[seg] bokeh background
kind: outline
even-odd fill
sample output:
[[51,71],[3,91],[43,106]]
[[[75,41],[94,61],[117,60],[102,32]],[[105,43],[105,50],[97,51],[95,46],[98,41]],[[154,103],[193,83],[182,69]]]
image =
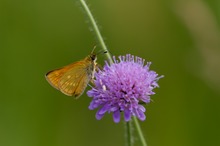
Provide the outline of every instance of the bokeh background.
[[[215,146],[220,145],[220,67],[220,0],[141,0],[134,1],[122,0],[114,0],[108,1],[94,0],[88,2],[93,13],[98,23],[107,45],[113,55],[123,55],[129,53],[139,56],[153,63],[151,68],[166,77],[159,81],[160,88],[155,90],[156,94],[152,96],[153,102],[147,105],[147,120],[140,123],[149,146]],[[87,110],[91,99],[84,94],[80,99],[76,100],[71,97],[66,96],[51,87],[46,81],[44,76],[47,71],[60,67],[83,58],[89,54],[94,45],[100,48],[85,14],[76,0],[0,0],[0,62],[1,66],[0,77],[0,146],[123,146],[125,142],[124,137],[124,123],[114,124],[111,115],[106,115],[100,122],[95,119],[95,111]],[[100,55],[98,62],[103,65],[104,55]],[[141,145],[137,141],[136,146]]]

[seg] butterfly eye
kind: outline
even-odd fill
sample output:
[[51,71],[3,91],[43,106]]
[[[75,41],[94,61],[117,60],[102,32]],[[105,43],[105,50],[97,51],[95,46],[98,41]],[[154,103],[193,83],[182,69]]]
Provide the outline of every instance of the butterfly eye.
[[97,59],[95,58],[97,58],[95,54],[91,54],[90,57],[93,61]]

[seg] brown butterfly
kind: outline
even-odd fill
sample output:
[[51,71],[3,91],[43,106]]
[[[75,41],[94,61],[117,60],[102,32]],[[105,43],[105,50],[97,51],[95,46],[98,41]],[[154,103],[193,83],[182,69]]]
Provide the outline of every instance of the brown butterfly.
[[83,93],[88,84],[94,77],[94,75],[97,63],[96,64],[97,56],[94,52],[95,47],[90,54],[82,60],[78,61],[58,69],[53,70],[48,72],[45,77],[46,77],[47,81],[55,88],[59,90],[66,95],[70,96],[74,96],[76,98],[80,97]]

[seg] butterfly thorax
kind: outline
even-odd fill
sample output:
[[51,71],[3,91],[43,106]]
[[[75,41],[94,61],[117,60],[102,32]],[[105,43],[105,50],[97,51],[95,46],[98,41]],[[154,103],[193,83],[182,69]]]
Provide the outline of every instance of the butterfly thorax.
[[87,74],[88,72],[91,76],[91,78],[94,78],[95,68],[96,70],[96,66],[97,62],[96,64],[97,57],[96,54],[91,54],[85,58],[84,61],[86,62],[87,66]]

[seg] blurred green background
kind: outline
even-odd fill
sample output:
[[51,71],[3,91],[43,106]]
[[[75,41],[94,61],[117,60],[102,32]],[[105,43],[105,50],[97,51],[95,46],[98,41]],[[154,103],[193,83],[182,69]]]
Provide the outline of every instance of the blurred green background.
[[[107,45],[113,55],[122,55],[129,53],[139,56],[153,63],[150,68],[166,76],[159,81],[160,88],[155,90],[156,94],[152,96],[153,102],[147,105],[147,120],[140,123],[149,146],[215,146],[220,145],[220,104],[220,0],[214,0],[139,0],[135,1],[119,0],[104,1],[100,0],[87,1],[98,23]],[[43,77],[47,71],[60,67],[81,59],[89,54],[95,44],[100,49],[86,17],[79,4],[74,0],[0,0],[0,58],[1,66],[0,77],[0,146],[124,146],[124,123],[114,124],[111,115],[106,115],[100,122],[95,119],[95,111],[87,110],[91,99],[84,94],[78,101],[64,95],[50,86]],[[100,55],[98,61],[101,65],[105,56]],[[136,146],[141,145],[137,141]]]

